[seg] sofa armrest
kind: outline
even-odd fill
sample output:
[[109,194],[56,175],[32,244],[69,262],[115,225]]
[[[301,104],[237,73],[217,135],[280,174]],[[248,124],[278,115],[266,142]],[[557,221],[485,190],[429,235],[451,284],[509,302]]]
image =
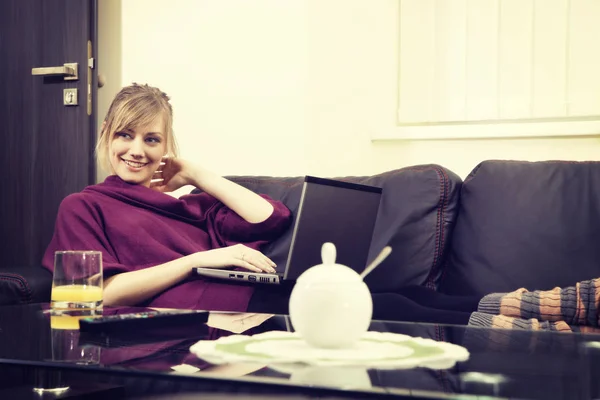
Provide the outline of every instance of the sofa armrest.
[[0,268],[0,305],[8,305],[49,302],[52,284],[52,276],[51,272],[39,266],[34,267],[4,267]]

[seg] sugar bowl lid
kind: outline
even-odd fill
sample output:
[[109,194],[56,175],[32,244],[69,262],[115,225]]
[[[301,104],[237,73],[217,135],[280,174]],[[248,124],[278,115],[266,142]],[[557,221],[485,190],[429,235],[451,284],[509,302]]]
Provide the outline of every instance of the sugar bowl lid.
[[335,263],[336,255],[336,248],[334,244],[329,242],[323,244],[321,251],[322,263],[308,269],[298,277],[297,282],[300,282],[304,284],[311,283],[351,283],[362,282],[360,275],[350,268],[344,265]]

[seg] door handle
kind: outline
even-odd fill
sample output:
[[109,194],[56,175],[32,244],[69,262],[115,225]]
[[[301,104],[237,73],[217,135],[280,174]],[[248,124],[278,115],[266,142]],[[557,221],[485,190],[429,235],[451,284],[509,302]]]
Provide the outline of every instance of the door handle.
[[44,67],[32,68],[32,75],[39,76],[62,76],[66,80],[78,80],[78,63],[66,63],[62,66],[52,67]]

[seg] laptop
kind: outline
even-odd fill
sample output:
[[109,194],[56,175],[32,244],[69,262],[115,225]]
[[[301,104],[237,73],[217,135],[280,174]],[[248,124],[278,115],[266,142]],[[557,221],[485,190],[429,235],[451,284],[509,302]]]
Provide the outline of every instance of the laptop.
[[324,242],[332,242],[336,247],[336,262],[348,266],[360,274],[366,265],[382,193],[382,188],[329,179],[306,176],[302,185],[290,192],[288,197],[284,202],[292,212],[293,219],[292,226],[278,239],[267,246],[262,252],[277,264],[277,273],[257,272],[198,267],[194,269],[195,273],[205,277],[263,284],[280,284],[285,281],[295,281],[306,269],[321,263],[321,248]]

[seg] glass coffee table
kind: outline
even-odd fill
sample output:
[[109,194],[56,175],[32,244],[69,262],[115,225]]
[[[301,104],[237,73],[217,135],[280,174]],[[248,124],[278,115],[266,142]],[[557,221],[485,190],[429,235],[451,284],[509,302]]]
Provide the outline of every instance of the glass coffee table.
[[[468,351],[468,357],[445,365],[382,367],[370,366],[275,362],[271,359],[215,362],[214,358],[192,353],[189,349],[200,341],[230,340],[235,335],[260,335],[266,332],[291,332],[289,317],[281,315],[211,313],[208,322],[200,327],[136,331],[118,335],[84,334],[64,320],[53,320],[45,304],[0,307],[0,398],[120,398],[153,399],[227,398],[241,394],[245,399],[272,398],[371,398],[388,397],[433,399],[517,398],[524,399],[600,399],[600,339],[599,335],[490,329],[431,324],[373,321],[369,330],[393,337],[399,335],[458,345]],[[105,314],[145,311],[141,308],[106,309]]]

